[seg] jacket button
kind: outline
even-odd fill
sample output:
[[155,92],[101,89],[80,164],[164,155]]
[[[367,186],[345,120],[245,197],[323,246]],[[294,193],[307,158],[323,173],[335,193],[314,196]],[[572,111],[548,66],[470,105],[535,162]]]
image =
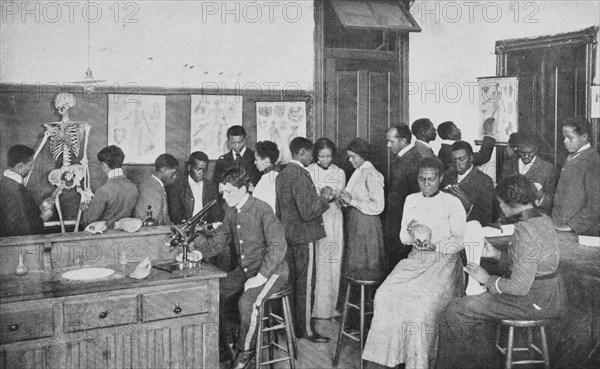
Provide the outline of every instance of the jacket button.
[[243,240],[239,240],[239,244],[243,244]]
[[245,257],[245,255],[241,255],[241,259],[244,259]]
[[247,272],[249,270],[246,268],[244,268],[244,272]]
[[241,225],[238,224],[237,227],[237,229],[241,229]]

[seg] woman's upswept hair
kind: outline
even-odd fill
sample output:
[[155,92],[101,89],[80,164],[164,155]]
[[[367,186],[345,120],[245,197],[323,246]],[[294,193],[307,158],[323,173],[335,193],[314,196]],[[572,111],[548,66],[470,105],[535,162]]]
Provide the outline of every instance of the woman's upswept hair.
[[518,204],[526,205],[534,202],[537,199],[535,186],[533,184],[528,178],[521,174],[517,174],[503,179],[499,182],[496,188],[497,196],[506,203],[511,206]]

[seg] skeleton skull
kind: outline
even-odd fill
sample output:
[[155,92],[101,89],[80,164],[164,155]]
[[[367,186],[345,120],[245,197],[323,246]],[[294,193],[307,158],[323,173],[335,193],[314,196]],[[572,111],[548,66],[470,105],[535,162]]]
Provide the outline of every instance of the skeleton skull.
[[56,96],[55,101],[55,106],[58,110],[61,115],[65,116],[65,113],[68,119],[68,110],[76,106],[76,100],[74,96],[72,94],[68,93],[61,93]]

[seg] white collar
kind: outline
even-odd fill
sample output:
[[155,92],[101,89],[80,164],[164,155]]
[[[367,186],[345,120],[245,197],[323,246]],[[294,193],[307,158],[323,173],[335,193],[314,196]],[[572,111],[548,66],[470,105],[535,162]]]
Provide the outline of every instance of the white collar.
[[109,170],[109,171],[107,174],[108,178],[111,179],[120,176],[124,176],[124,174],[122,170],[122,168],[114,168],[116,169]]
[[532,160],[530,163],[526,164],[525,164],[520,157],[518,160],[520,170],[525,170],[525,168],[529,169],[534,163],[537,158],[537,154]]
[[[244,147],[239,153],[241,158],[242,157],[243,157],[246,151],[246,146],[244,146]],[[233,158],[235,159],[236,155],[236,152],[233,150],[231,150]]]
[[588,143],[584,145],[578,149],[575,153],[576,154],[578,154],[591,147],[591,145],[592,144]]
[[190,176],[192,175],[188,175],[188,183],[189,183],[191,187],[197,186],[201,186],[203,183],[203,181],[197,182]]
[[152,176],[155,180],[159,182],[162,188],[164,189],[164,185],[162,181],[153,174]]
[[458,183],[459,183],[473,170],[474,166],[472,164],[471,167],[462,175],[458,174]]
[[415,144],[416,143],[412,142],[410,144],[400,151],[397,155],[399,156],[397,157],[401,157],[407,152],[415,146]]
[[416,138],[416,142],[419,142],[431,149],[431,145],[428,143],[424,141],[417,139]]
[[243,199],[236,205],[235,206],[239,213],[241,210],[241,209],[245,204],[248,200],[250,196],[248,193],[246,193]]
[[293,159],[289,161],[288,164],[294,163],[295,164],[306,170],[307,170],[305,166],[300,162],[296,160]]
[[23,177],[17,173],[9,169],[6,169],[3,173],[4,176],[13,180],[20,184],[23,184]]
[[455,142],[457,141],[446,139],[442,139],[441,142],[443,144],[451,145]]

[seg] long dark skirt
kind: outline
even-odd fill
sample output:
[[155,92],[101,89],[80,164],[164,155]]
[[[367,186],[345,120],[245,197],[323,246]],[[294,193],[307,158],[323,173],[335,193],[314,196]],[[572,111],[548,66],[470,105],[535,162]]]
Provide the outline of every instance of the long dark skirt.
[[[366,280],[381,279],[385,276],[385,257],[383,233],[380,219],[378,215],[367,215],[354,208],[348,208],[346,214],[346,219],[344,223],[344,227],[346,231],[346,246],[344,252],[342,271],[342,276],[346,275],[352,276],[353,278]],[[338,311],[342,311],[347,283],[344,277],[341,277],[340,290],[337,307]]]

